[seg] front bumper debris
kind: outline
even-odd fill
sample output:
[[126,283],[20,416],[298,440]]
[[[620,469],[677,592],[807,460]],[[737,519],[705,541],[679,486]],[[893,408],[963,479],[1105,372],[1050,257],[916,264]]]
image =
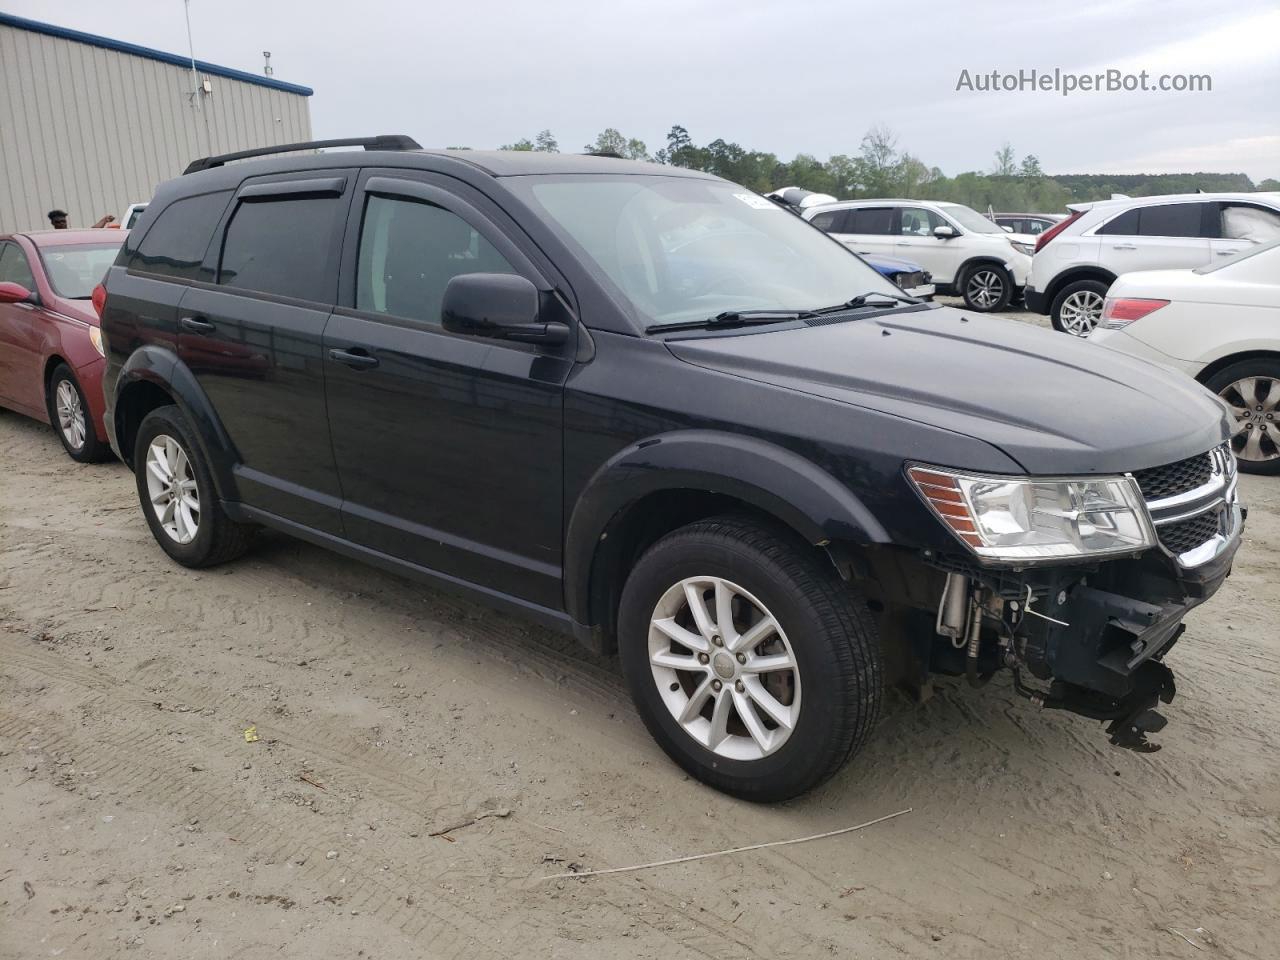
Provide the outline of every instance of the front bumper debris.
[[1136,558],[1108,561],[1085,567],[1031,568],[1019,571],[984,568],[951,569],[938,609],[936,631],[941,637],[932,647],[930,671],[965,675],[978,687],[1000,668],[1012,669],[1016,691],[1043,709],[1063,709],[1106,723],[1112,744],[1145,752],[1160,749],[1146,738],[1164,727],[1165,719],[1155,709],[1172,701],[1177,691],[1173,673],[1163,661],[1184,632],[1186,615],[1216,592],[1229,574],[1240,540],[1245,513],[1230,496],[1223,504],[1218,531],[1204,550],[1189,554],[1166,548],[1149,550]]

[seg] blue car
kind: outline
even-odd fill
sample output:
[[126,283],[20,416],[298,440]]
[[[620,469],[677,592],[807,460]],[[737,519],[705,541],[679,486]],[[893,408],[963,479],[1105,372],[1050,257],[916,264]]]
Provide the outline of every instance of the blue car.
[[861,258],[883,276],[889,279],[910,296],[922,299],[932,299],[936,289],[930,273],[924,270],[922,266],[913,262],[893,257],[874,254],[860,254]]

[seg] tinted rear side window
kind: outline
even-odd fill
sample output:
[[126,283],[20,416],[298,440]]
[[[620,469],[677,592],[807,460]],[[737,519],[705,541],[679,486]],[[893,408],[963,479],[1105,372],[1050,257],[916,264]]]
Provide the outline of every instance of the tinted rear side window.
[[1119,215],[1107,223],[1097,231],[1098,234],[1132,236],[1138,235],[1138,209],[1131,209]]
[[343,198],[310,197],[298,199],[276,199],[241,203],[227,226],[217,283],[279,296],[332,304],[336,299],[336,249],[337,235],[347,205]]
[[1203,236],[1201,227],[1204,205],[1200,203],[1179,203],[1140,208],[1139,214],[1139,234],[1143,236],[1164,237],[1199,237]]
[[230,198],[229,190],[177,200],[162,210],[135,248],[131,240],[123,252],[128,269],[166,276],[195,280],[212,280],[210,272],[200,270],[217,224]]
[[887,235],[897,232],[897,227],[894,208],[849,209],[841,231],[845,233],[867,235]]
[[809,222],[817,228],[826,232],[834,232],[841,212],[842,211],[828,211],[815,215]]

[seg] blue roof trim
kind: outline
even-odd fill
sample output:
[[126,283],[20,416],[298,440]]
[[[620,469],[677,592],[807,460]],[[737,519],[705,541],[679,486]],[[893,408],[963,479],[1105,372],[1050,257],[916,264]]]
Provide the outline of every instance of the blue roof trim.
[[[129,54],[189,69],[192,59],[162,51],[101,36],[44,23],[0,12],[0,24]],[[205,73],[309,97],[315,93],[312,88],[276,80],[271,78],[196,60],[196,69]]]

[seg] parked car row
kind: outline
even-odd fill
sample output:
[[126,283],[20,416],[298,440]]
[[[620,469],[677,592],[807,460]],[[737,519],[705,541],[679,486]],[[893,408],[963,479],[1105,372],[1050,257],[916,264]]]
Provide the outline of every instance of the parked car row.
[[[712,175],[619,159],[508,151],[425,151],[406,137],[301,144],[200,160],[159,189],[133,232],[37,234],[0,238],[0,401],[53,424],[73,457],[93,460],[103,437],[133,472],[141,511],[159,547],[191,568],[228,562],[252,547],[255,528],[273,528],[416,579],[479,598],[573,635],[597,653],[617,653],[642,720],[673,761],[712,786],[755,801],[791,798],[830,778],[873,734],[888,682],[922,688],[935,676],[960,676],[977,688],[1005,669],[1028,702],[1105,722],[1113,744],[1146,750],[1176,689],[1167,658],[1188,612],[1211,597],[1229,574],[1244,526],[1233,450],[1271,454],[1279,389],[1229,362],[1216,369],[1235,417],[1191,378],[1102,346],[911,297],[936,280],[982,313],[1017,298],[1032,270],[1029,242],[960,205],[909,200],[793,203],[800,215]],[[1192,326],[1201,284],[1152,308],[1147,287],[1118,288],[1106,312],[1112,340],[1162,350],[1141,325],[1165,310]],[[1262,251],[1211,272],[1234,283],[1241,308],[1270,262]],[[903,246],[918,263],[869,265]],[[363,153],[314,153],[335,145],[364,146]]]
[[1200,267],[1233,256],[1255,245],[1280,237],[1280,193],[1220,193],[1131,198],[1067,205],[1071,216],[1038,237],[1026,294],[1027,309],[1051,316],[1055,330],[1086,337],[1101,319],[1106,294],[1118,276],[1137,271]]

